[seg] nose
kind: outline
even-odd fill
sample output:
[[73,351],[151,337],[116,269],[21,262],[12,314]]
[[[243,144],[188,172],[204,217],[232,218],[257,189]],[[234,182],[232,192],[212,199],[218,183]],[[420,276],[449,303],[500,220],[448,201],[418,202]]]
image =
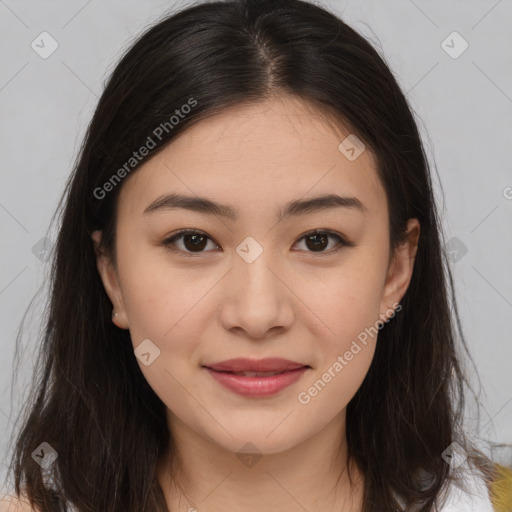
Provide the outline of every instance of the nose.
[[292,325],[294,317],[293,302],[295,296],[288,283],[285,274],[280,268],[278,264],[263,251],[257,259],[249,263],[242,258],[237,256],[233,268],[226,277],[220,317],[223,327],[234,332],[242,333],[248,338],[255,340],[262,340],[275,335],[288,328]]

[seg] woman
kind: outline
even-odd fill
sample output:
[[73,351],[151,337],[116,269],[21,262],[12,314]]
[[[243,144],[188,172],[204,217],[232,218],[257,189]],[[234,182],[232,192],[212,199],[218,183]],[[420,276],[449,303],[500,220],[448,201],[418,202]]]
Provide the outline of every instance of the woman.
[[245,0],[197,4],[162,20],[139,38],[117,65],[99,102],[67,190],[53,268],[49,316],[41,349],[43,374],[38,393],[18,437],[13,462],[16,494],[33,510],[119,511],[174,510],[309,510],[377,511],[492,510],[486,484],[493,479],[494,466],[475,448],[460,429],[465,383],[455,328],[458,318],[450,272],[442,249],[440,229],[428,165],[412,113],[389,68],[369,43],[334,15],[315,5],[296,0]]

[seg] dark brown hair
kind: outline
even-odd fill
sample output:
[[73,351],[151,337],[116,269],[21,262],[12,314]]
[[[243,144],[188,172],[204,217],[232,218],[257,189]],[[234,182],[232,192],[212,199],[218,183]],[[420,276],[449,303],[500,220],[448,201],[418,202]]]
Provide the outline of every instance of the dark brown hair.
[[[402,510],[393,494],[424,512],[434,510],[434,501],[451,477],[450,468],[440,455],[454,440],[460,443],[480,467],[486,469],[485,460],[461,431],[466,380],[459,364],[459,352],[467,351],[460,326],[449,265],[444,252],[428,162],[410,106],[383,58],[362,36],[324,8],[301,0],[241,0],[201,3],[169,15],[148,29],[127,51],[114,70],[99,101],[63,197],[60,227],[51,268],[51,294],[34,382],[37,387],[18,434],[12,461],[16,493],[25,492],[39,510],[113,512],[165,510],[155,471],[159,456],[173,443],[166,421],[166,408],[148,384],[138,366],[128,331],[119,329],[111,323],[112,306],[98,274],[91,232],[103,229],[102,249],[115,260],[116,203],[123,181],[112,183],[112,178],[131,158],[151,137],[154,143],[144,162],[190,126],[231,106],[260,102],[273,95],[293,95],[341,123],[359,137],[376,157],[378,172],[388,198],[391,248],[395,249],[402,240],[408,218],[417,218],[422,226],[411,284],[402,300],[402,311],[381,329],[371,368],[347,409],[347,436],[349,455],[365,474],[364,512]],[[58,452],[58,459],[44,472],[30,455],[44,440]],[[191,106],[177,123],[168,120],[183,104]],[[137,163],[128,170],[136,173]]]

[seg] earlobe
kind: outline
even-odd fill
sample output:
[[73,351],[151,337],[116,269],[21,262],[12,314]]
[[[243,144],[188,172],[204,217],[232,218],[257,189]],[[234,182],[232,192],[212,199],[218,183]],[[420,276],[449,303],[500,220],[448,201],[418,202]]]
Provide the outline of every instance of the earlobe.
[[[101,248],[101,238],[102,232],[97,230],[92,233],[91,237],[93,241],[96,258],[97,269],[107,294],[112,302],[113,310],[116,314],[114,323],[119,327],[127,329],[128,325],[125,307],[117,273],[110,259]],[[114,317],[111,319],[114,321]]]
[[[392,305],[399,303],[409,287],[414,268],[414,264],[417,252],[420,230],[420,225],[417,219],[413,218],[408,220],[406,239],[397,247],[388,270],[381,307],[381,311],[393,309]],[[385,313],[380,314],[385,316]]]

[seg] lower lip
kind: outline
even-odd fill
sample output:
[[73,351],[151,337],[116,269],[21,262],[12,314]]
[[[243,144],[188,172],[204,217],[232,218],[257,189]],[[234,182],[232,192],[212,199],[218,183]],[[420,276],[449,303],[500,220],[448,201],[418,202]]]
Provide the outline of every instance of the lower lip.
[[274,376],[262,377],[255,376],[253,377],[246,377],[229,373],[216,371],[206,368],[212,377],[225,387],[230,390],[240,395],[250,397],[264,397],[271,396],[277,393],[299,380],[304,373],[307,367],[302,367],[295,370],[291,370]]

